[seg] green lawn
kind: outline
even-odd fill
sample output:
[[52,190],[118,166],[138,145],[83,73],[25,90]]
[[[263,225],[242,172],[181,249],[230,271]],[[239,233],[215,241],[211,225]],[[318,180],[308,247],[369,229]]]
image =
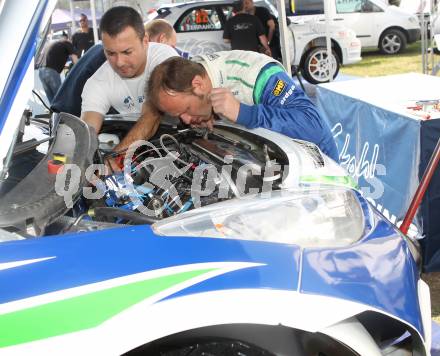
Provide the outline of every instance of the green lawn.
[[[356,64],[345,66],[341,68],[341,73],[351,75],[365,77],[372,76],[370,77],[413,72],[417,72],[422,73],[422,67],[421,44],[419,41],[408,46],[401,54],[395,55],[383,55],[377,50],[371,50],[362,52],[362,60]],[[435,60],[439,62],[440,56],[436,56]]]

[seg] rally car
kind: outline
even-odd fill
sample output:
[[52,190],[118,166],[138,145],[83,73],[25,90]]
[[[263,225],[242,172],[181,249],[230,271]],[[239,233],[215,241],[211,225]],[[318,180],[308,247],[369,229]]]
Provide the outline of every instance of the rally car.
[[[343,26],[329,25],[333,55],[330,60],[330,66],[327,62],[326,33],[325,23],[316,21],[292,20],[288,27],[287,33],[291,63],[295,68],[299,68],[302,74],[307,81],[314,84],[328,82],[331,76],[336,77],[339,71],[340,65],[352,64],[361,61],[361,44],[354,31]],[[170,6],[162,6],[157,11],[156,18],[163,18],[172,24],[177,34],[177,47],[193,56],[195,55],[230,49],[230,45],[223,42],[223,33],[226,21],[233,15],[234,0],[212,1],[194,2],[174,4]],[[262,6],[268,8],[274,16],[278,16],[276,8],[268,1],[255,1],[255,6]],[[201,11],[207,15],[201,20],[197,15]]]
[[101,163],[136,120],[127,116],[108,116],[99,138],[77,117],[64,113],[35,118],[25,107],[32,89],[34,48],[39,26],[54,7],[51,1],[29,0],[26,7],[16,1],[4,1],[0,10],[0,44],[6,49],[0,73],[0,197],[0,354],[5,355],[91,354],[106,355],[429,355],[431,335],[429,289],[419,276],[418,243],[403,235],[365,200],[345,171],[313,145],[262,129],[250,130],[220,121],[211,133],[184,127],[172,118],[163,121],[155,137],[131,147],[123,160],[124,171],[106,174]]

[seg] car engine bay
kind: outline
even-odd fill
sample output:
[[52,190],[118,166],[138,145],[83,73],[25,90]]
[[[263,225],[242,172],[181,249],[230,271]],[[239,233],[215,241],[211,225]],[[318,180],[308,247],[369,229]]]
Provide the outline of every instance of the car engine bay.
[[[55,137],[44,158],[34,167],[32,171],[3,196],[0,205],[0,226],[13,233],[26,237],[102,229],[130,224],[151,224],[162,219],[222,201],[241,197],[249,193],[260,192],[265,189],[280,189],[283,179],[283,167],[288,167],[288,159],[284,151],[273,142],[237,127],[218,125],[211,133],[206,130],[189,128],[171,119],[162,122],[155,136],[148,141],[144,141],[120,155],[115,155],[113,149],[134,124],[133,120],[116,117],[106,120],[98,143],[96,136],[80,119],[68,114],[60,114]],[[122,164],[123,170],[119,172],[105,172],[104,163],[111,156]],[[49,172],[48,166],[56,162],[62,168],[55,174]],[[61,155],[63,162],[56,161]]]

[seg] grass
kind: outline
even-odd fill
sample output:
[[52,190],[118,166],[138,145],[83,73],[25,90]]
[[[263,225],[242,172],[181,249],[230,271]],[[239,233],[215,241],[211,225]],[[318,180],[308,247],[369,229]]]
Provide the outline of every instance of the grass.
[[428,284],[430,288],[431,300],[431,309],[432,319],[440,324],[440,273],[430,273],[422,275],[422,279]]
[[[345,66],[341,68],[341,73],[349,75],[364,77],[372,77],[379,76],[412,72],[422,73],[422,66],[421,43],[422,42],[418,41],[409,45],[401,54],[395,55],[383,55],[377,50],[369,50],[362,52],[362,60],[356,64]],[[435,61],[439,60],[439,56],[435,56]]]
[[[419,41],[408,46],[404,52],[398,55],[392,56],[382,54],[377,50],[370,50],[362,53],[362,61],[358,63],[340,68],[342,74],[363,77],[371,77],[405,73],[412,72],[422,73],[422,66],[421,43]],[[440,272],[436,273],[423,274],[422,279],[430,286],[432,319],[440,324]],[[434,56],[435,63],[439,62],[440,56]],[[428,56],[428,60],[431,61],[431,56]]]

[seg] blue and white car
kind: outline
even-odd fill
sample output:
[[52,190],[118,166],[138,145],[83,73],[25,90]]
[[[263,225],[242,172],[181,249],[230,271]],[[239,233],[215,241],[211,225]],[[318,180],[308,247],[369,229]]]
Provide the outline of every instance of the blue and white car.
[[24,7],[21,2],[5,0],[0,7],[0,45],[5,49],[0,74],[0,331],[0,354],[5,355],[190,355],[429,355],[431,336],[429,289],[420,278],[418,248],[416,243],[402,234],[364,199],[345,172],[314,145],[296,140],[262,129],[250,130],[220,122],[211,134],[178,126],[172,121],[163,123],[155,137],[139,146],[130,159],[126,159],[124,172],[102,177],[94,176],[103,155],[134,124],[131,117],[108,117],[100,141],[79,118],[62,113],[47,120],[33,117],[25,108],[33,87],[33,59],[39,26],[55,4],[42,0],[29,0]]
[[[327,63],[326,34],[325,24],[315,21],[302,21],[292,21],[288,27],[287,34],[291,61],[291,65],[300,69],[304,77],[308,82],[316,84],[330,81],[330,75],[337,76],[341,64],[346,65],[361,61],[361,43],[354,31],[342,26],[333,24],[329,26],[333,54],[330,67]],[[230,45],[223,42],[223,34],[225,23],[232,16],[234,0],[222,0],[220,1],[208,1],[183,3],[160,7],[157,11],[157,17],[166,19],[172,24],[177,34],[177,47],[193,55],[209,53],[230,49]],[[267,1],[255,1],[255,6],[262,6],[268,8],[273,15],[278,16],[277,10]],[[198,23],[197,11],[205,11],[207,23]]]

